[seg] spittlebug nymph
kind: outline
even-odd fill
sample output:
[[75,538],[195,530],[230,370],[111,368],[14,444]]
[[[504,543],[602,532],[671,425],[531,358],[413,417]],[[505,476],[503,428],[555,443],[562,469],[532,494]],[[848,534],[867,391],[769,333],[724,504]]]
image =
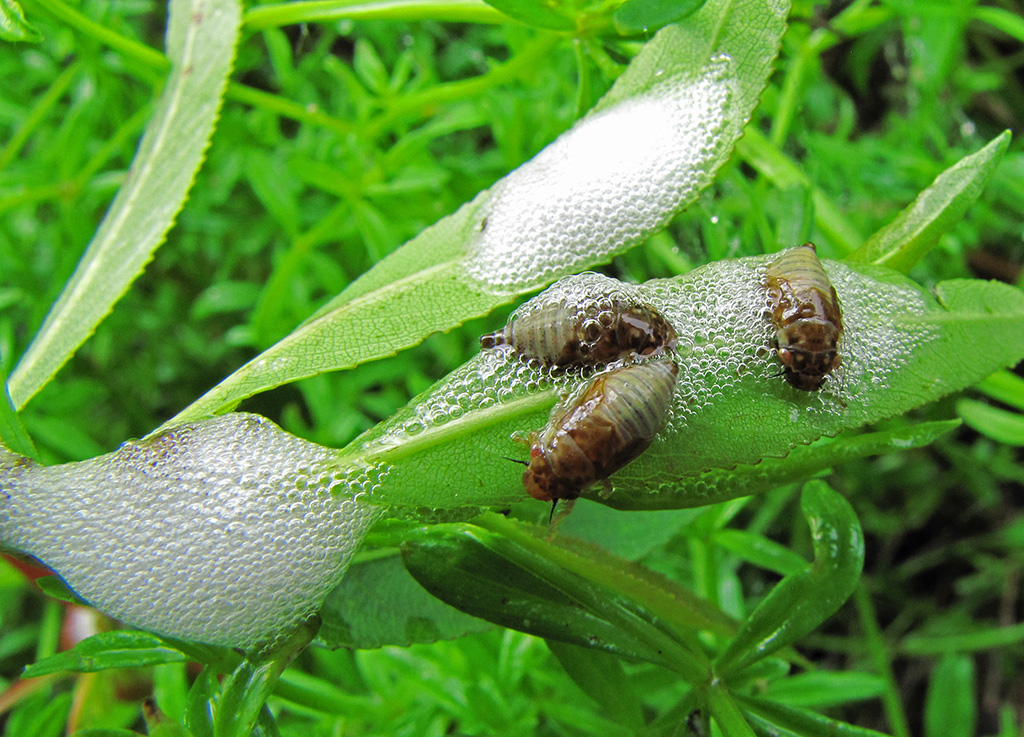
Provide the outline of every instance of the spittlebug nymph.
[[821,388],[828,374],[841,364],[838,346],[843,330],[841,311],[838,297],[817,255],[815,245],[808,243],[786,251],[768,267],[765,281],[772,318],[776,331],[777,355],[783,366],[783,375],[793,387],[806,391],[816,391]]
[[564,367],[576,365],[600,365],[632,356],[649,357],[674,348],[677,342],[676,332],[660,313],[649,305],[615,296],[605,295],[586,300],[577,305],[554,301],[512,318],[503,330],[481,337],[481,346],[486,349],[507,343],[522,357],[536,359],[546,366]]
[[623,366],[599,375],[593,379],[580,396],[567,407],[559,408],[544,429],[530,435],[530,461],[523,477],[524,486],[530,495],[542,501],[572,500],[578,498],[583,490],[620,469],[641,454],[664,427],[668,419],[678,368],[670,358]]

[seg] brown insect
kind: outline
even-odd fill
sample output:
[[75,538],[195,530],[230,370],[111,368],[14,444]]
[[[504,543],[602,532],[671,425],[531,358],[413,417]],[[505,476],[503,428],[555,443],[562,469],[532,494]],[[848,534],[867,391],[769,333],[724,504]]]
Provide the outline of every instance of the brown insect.
[[776,330],[777,355],[783,366],[783,375],[793,387],[806,391],[815,391],[821,388],[828,374],[841,364],[838,348],[843,328],[839,299],[817,255],[815,245],[808,243],[786,251],[767,268],[766,283],[769,305]]
[[558,410],[542,431],[530,433],[531,458],[523,477],[524,486],[532,497],[545,501],[572,500],[578,498],[583,490],[620,469],[642,453],[666,424],[678,370],[676,364],[667,358],[629,365],[598,375],[572,404]]
[[677,342],[676,332],[660,313],[649,305],[606,295],[572,307],[558,301],[512,318],[503,330],[481,337],[481,346],[486,349],[505,344],[510,345],[521,357],[538,359],[543,365],[560,367],[608,363],[630,355],[651,356],[674,348]]

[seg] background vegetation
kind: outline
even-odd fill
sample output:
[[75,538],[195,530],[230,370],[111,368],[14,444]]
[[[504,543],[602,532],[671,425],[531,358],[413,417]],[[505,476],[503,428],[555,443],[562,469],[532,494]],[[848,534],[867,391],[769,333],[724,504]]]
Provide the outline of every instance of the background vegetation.
[[[151,431],[253,355],[275,342],[377,260],[538,152],[601,95],[639,44],[605,39],[576,43],[493,17],[469,23],[395,19],[341,20],[247,31],[207,162],[165,246],[94,336],[21,415],[47,463],[92,457]],[[631,282],[680,273],[707,261],[774,251],[811,233],[824,257],[839,257],[887,222],[939,173],[1009,127],[1018,139],[1024,117],[1021,5],[896,1],[871,4],[795,3],[776,74],[736,155],[707,192],[664,233],[610,264],[606,273]],[[864,580],[854,598],[801,650],[814,665],[798,693],[774,694],[782,701],[821,708],[861,726],[892,732],[936,735],[1015,734],[1024,727],[1024,629],[1020,579],[1024,562],[1019,414],[990,417],[984,405],[953,397],[915,413],[915,420],[963,416],[971,423],[927,448],[844,465],[828,480],[850,500],[864,527],[867,551]],[[164,72],[100,38],[80,18],[93,20],[120,38],[162,50],[166,18],[159,2],[24,3],[42,43],[0,45],[0,365],[8,374],[63,286],[124,177]],[[282,734],[621,734],[609,700],[599,705],[573,682],[544,641],[509,631],[490,631],[451,642],[359,652],[306,650],[279,688]],[[171,715],[189,674],[179,666],[17,682],[21,666],[57,649],[58,639],[109,626],[86,612],[43,599],[11,564],[0,568],[0,674],[11,686],[0,698],[10,735],[59,734],[70,728],[131,726],[138,717],[138,700],[153,690]],[[505,314],[493,314],[391,358],[262,393],[243,405],[318,443],[340,447],[474,354],[479,335],[503,323]],[[674,536],[643,552],[645,564],[681,579],[727,611],[741,611],[773,584],[775,575],[735,554],[722,530],[727,524],[804,551],[807,532],[791,487],[761,497],[699,511]],[[924,284],[963,275],[1024,283],[1024,154],[1016,139],[996,175],[967,216],[911,274]],[[680,684],[666,670],[629,664],[639,710],[659,714],[679,702]],[[1005,374],[987,393],[1012,404],[1022,393]],[[822,202],[832,205],[840,218],[821,228]],[[443,20],[455,11],[438,2],[432,15]]]

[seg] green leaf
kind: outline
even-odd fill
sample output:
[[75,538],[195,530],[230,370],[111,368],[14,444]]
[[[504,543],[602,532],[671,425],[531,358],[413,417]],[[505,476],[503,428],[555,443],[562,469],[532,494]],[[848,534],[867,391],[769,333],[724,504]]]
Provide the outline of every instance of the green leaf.
[[35,582],[43,593],[52,598],[70,603],[79,604],[87,604],[58,576],[54,575],[39,577]]
[[0,396],[0,457],[5,454],[4,445],[15,453],[33,459],[38,458],[37,450],[30,436],[13,405],[9,393],[3,369],[0,365],[0,386],[3,390]]
[[786,575],[795,573],[806,566],[806,560],[786,547],[761,535],[744,530],[732,529],[723,529],[715,532],[712,537],[713,542],[749,563]]
[[958,632],[954,634],[910,634],[901,643],[901,651],[909,655],[917,656],[940,655],[955,651],[976,651],[1011,647],[1024,639],[1024,622],[1009,626],[988,628],[973,632]]
[[[569,515],[558,524],[559,533],[576,537],[594,542],[610,553],[635,562],[653,551],[663,546],[700,514],[697,510],[673,510],[642,512],[624,515],[603,504],[596,504],[588,500],[580,500]],[[637,535],[637,530],[644,530],[642,535]]]
[[562,12],[558,4],[539,0],[485,0],[488,4],[508,16],[531,26],[559,31],[573,31],[577,28],[575,21]]
[[835,438],[823,438],[810,445],[796,447],[784,458],[766,458],[754,465],[740,465],[733,469],[713,469],[694,476],[681,478],[656,494],[616,494],[596,501],[616,509],[628,510],[673,509],[705,505],[767,491],[787,484],[805,480],[817,473],[851,460],[926,446],[942,435],[960,426],[958,419],[908,425],[892,430],[869,433],[848,431]]
[[295,669],[286,669],[274,689],[274,698],[284,700],[301,708],[336,716],[360,719],[368,719],[374,717],[375,700],[366,696],[354,695],[341,689],[335,684]]
[[92,672],[113,668],[142,667],[166,663],[181,662],[190,659],[187,653],[169,646],[167,640],[148,633],[129,631],[115,631],[92,636],[77,644],[71,649],[46,658],[26,667],[23,676],[29,678],[65,671]]
[[249,737],[264,705],[274,688],[280,673],[280,665],[272,661],[257,664],[245,661],[232,673],[222,686],[221,696],[217,702],[213,719],[215,737]]
[[811,711],[782,704],[774,701],[743,696],[737,696],[748,718],[756,726],[761,727],[761,733],[775,735],[779,737],[889,737],[884,733],[838,721]]
[[144,135],[125,184],[120,190],[72,276],[10,378],[9,389],[15,407],[20,409],[51,379],[104,318],[153,256],[183,205],[210,140],[233,61],[240,22],[240,7],[237,0],[176,0],[170,4],[166,50],[172,68],[156,109]]
[[623,35],[652,32],[672,23],[681,21],[699,10],[707,0],[628,0],[613,13],[613,20],[616,30]]
[[1024,446],[1024,414],[1013,412],[981,402],[969,399],[962,399],[957,402],[957,411],[967,425],[986,436],[1004,444],[1015,446]]
[[0,0],[0,41],[23,42],[39,43],[43,38],[42,34],[26,20],[20,4],[15,0]]
[[713,181],[714,173],[726,162],[765,85],[785,27],[786,3],[767,6],[759,0],[712,0],[684,26],[665,27],[643,49],[592,112],[526,164],[389,255],[287,337],[238,370],[169,422],[168,426],[228,411],[244,398],[291,381],[364,363],[415,345],[431,333],[449,329],[564,275],[601,263],[643,241],[661,228]]
[[1000,371],[978,383],[975,388],[981,391],[990,397],[1020,410],[1024,410],[1024,378],[1009,371]]
[[720,677],[726,677],[778,650],[795,642],[816,628],[839,608],[851,594],[859,578],[863,563],[864,543],[860,525],[848,502],[821,481],[811,481],[804,486],[801,507],[811,529],[815,558],[804,570],[786,577],[775,587],[741,626],[740,631],[716,662],[716,671]]
[[659,586],[646,581],[635,566],[589,547],[566,550],[536,538],[520,525],[489,515],[481,518],[492,530],[468,524],[444,524],[416,530],[402,547],[403,559],[413,576],[430,592],[463,611],[514,629],[631,658],[650,661],[681,672],[691,680],[707,678],[709,665],[696,634],[703,629],[722,631],[727,622],[662,579]]
[[639,730],[644,724],[642,705],[619,659],[606,653],[555,640],[547,640],[549,648],[575,683],[602,708],[602,715],[632,730]]
[[208,666],[197,677],[189,691],[186,715],[186,725],[193,737],[214,737],[213,710],[217,693],[216,674],[212,668]]
[[816,671],[801,674],[772,682],[765,693],[768,698],[791,706],[821,709],[837,706],[854,701],[879,698],[885,690],[885,680],[878,675],[853,671],[839,672]]
[[491,629],[490,623],[467,615],[431,596],[410,576],[396,550],[393,554],[355,562],[350,566],[341,582],[328,596],[320,610],[322,621],[318,639],[327,647],[376,648],[388,645],[408,646],[414,643],[427,643]]
[[969,206],[976,200],[996,169],[1008,146],[1011,138],[1010,131],[1005,131],[978,152],[965,157],[944,172],[889,224],[870,237],[857,251],[850,255],[850,262],[879,264],[907,273],[938,241],[940,237],[952,229],[961,219]]
[[973,660],[969,655],[949,654],[942,658],[932,672],[926,699],[924,717],[926,737],[971,737],[977,734],[976,694],[977,686]]
[[[142,737],[139,733],[126,729],[98,728],[90,728],[76,731],[72,737]],[[149,737],[172,737],[172,735],[165,732],[155,732],[149,729],[148,734]],[[174,737],[184,737],[184,733],[179,731]]]
[[[581,294],[603,294],[612,289],[630,291],[659,310],[675,327],[680,339],[676,357],[680,370],[668,425],[646,452],[611,478],[616,492],[607,503],[620,507],[661,508],[707,504],[741,494],[727,487],[733,467],[785,456],[796,446],[897,415],[965,387],[1024,357],[1024,293],[1006,284],[958,279],[937,285],[938,299],[910,280],[885,268],[867,266],[858,271],[836,262],[824,261],[842,305],[846,328],[840,347],[843,364],[817,393],[797,391],[780,378],[771,322],[764,315],[763,273],[772,255],[714,262],[682,276],[631,286],[591,273],[563,280],[524,307],[578,300]],[[585,380],[573,372],[552,376],[508,353],[486,350],[340,452],[335,461],[341,468],[369,468],[376,482],[370,502],[442,508],[507,504],[523,499],[521,468],[507,459],[527,459],[529,450],[517,438],[544,426],[557,399],[580,390]],[[741,482],[757,492],[779,484],[756,468],[740,470]],[[807,462],[831,463],[827,453]],[[712,469],[731,473],[700,478]],[[671,503],[658,503],[664,493]]]

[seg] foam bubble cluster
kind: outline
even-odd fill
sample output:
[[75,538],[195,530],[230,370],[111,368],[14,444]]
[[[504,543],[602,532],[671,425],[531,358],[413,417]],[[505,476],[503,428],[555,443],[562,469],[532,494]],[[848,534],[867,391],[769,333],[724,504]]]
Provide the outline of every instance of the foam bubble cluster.
[[209,421],[179,426],[151,439],[127,443],[113,453],[83,462],[44,467],[9,454],[0,457],[0,542],[34,556],[58,573],[78,595],[99,609],[127,623],[165,635],[246,649],[266,644],[317,610],[329,590],[338,582],[351,557],[379,510],[356,499],[349,485],[326,465],[334,451],[289,435],[268,420],[251,414],[230,414]]
[[694,75],[679,75],[661,80],[644,93],[588,115],[539,154],[495,185],[465,268],[474,280],[500,291],[515,291],[607,258],[642,240],[661,226],[680,208],[683,202],[711,182],[711,170],[725,125],[724,111],[730,96],[732,60],[720,55]]
[[[878,419],[879,391],[905,394],[915,391],[914,355],[939,336],[927,315],[938,306],[916,286],[886,271],[883,279],[873,279],[838,262],[823,262],[839,296],[845,329],[839,348],[843,363],[827,377],[820,392],[799,391],[785,381],[774,343],[775,330],[767,301],[766,272],[775,254],[712,263],[680,277],[631,286],[592,272],[565,278],[517,310],[512,320],[538,314],[566,314],[611,293],[652,306],[671,324],[678,336],[676,349],[668,353],[680,368],[666,426],[646,452],[611,478],[614,485],[656,491],[687,476],[784,455],[794,446]],[[541,392],[552,401],[573,402],[595,372],[613,368],[615,364],[554,369],[516,353],[504,344],[479,354],[409,404],[402,412],[364,436],[353,458],[389,459],[388,478],[371,493],[377,503],[446,505],[502,503],[523,497],[517,481],[522,469],[504,459],[525,457],[525,446],[515,440],[545,425],[529,395]],[[451,489],[429,490],[430,478],[448,477],[461,481]],[[510,428],[505,440],[484,434],[483,429],[498,424]],[[416,471],[422,463],[433,469],[429,474]],[[401,449],[415,447],[414,459]],[[451,429],[459,421],[469,430]]]

